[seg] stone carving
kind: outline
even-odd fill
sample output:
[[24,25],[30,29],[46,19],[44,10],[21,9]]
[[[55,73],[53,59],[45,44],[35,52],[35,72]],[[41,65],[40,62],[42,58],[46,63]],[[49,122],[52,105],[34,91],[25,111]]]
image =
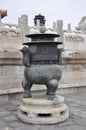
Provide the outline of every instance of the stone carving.
[[78,25],[79,26],[74,29],[79,30],[82,32],[80,33],[86,34],[86,16],[85,16],[83,17],[82,17]]
[[10,28],[0,28],[0,33],[2,33],[2,35],[6,35],[10,33],[11,32],[15,33],[16,35],[20,34],[21,30],[17,28],[16,29]]
[[75,35],[69,34],[71,35],[65,35],[65,41],[72,42],[85,42],[85,37],[83,37],[80,35]]
[[62,59],[72,59],[73,58],[73,54],[74,52],[70,50],[66,50],[68,51],[63,51],[61,54]]

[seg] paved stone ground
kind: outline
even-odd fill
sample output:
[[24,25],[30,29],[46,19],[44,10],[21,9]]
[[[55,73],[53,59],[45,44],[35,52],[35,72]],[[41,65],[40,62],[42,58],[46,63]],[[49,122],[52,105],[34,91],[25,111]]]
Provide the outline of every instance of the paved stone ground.
[[21,103],[21,101],[12,101],[0,103],[0,130],[86,130],[86,95],[85,91],[84,93],[80,92],[82,93],[67,94],[63,95],[65,98],[65,105],[66,103],[69,108],[70,112],[70,114],[69,119],[61,123],[52,125],[36,125],[28,124],[23,122],[18,119],[17,112],[18,108]]

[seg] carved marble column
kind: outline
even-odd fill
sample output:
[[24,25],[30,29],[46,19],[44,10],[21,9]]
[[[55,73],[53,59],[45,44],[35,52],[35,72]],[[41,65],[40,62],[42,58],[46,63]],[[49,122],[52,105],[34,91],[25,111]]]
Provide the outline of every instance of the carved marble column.
[[57,20],[57,32],[60,36],[58,39],[59,42],[63,42],[63,21],[61,20]]

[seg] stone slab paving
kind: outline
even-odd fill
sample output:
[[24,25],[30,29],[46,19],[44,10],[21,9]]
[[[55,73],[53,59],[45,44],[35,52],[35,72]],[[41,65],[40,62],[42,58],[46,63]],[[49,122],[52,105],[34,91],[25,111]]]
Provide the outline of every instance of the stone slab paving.
[[84,93],[80,92],[82,93],[67,94],[63,95],[65,99],[65,103],[69,108],[70,116],[69,114],[69,119],[68,119],[65,121],[61,123],[52,125],[38,125],[28,124],[23,122],[19,119],[18,118],[17,113],[18,108],[21,103],[21,101],[14,101],[4,102],[0,102],[0,130],[86,130],[86,95],[85,91]]

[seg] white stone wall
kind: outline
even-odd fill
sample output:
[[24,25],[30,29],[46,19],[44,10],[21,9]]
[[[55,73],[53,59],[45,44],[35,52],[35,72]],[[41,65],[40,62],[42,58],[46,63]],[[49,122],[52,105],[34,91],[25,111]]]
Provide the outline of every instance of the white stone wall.
[[[23,67],[21,59],[22,57],[20,52],[0,52],[0,94],[3,94],[1,93],[3,89],[5,92],[10,90],[11,93],[11,89],[15,89],[14,90],[16,89],[16,93],[18,88],[19,90],[21,87],[21,83],[23,78],[24,66]],[[13,93],[13,90],[12,91]]]
[[85,34],[81,34],[65,33],[64,36],[64,40],[63,44],[64,48],[63,47],[64,51],[62,53],[62,57],[63,61],[62,59],[63,66],[62,64],[63,71],[62,80],[61,78],[61,83],[60,88],[62,85],[62,87],[66,86],[64,87],[75,87],[75,88],[77,87],[86,86],[86,36]]
[[18,33],[17,34],[15,29],[13,30],[7,29],[7,32],[4,31],[6,31],[5,28],[0,28],[0,51],[15,51],[21,48],[22,44],[22,37],[20,28]]
[[22,44],[24,40],[23,38],[25,37],[26,31],[27,29],[28,31],[27,19],[24,19],[28,17],[26,15],[22,15],[19,21],[18,25],[13,24],[3,23],[2,24],[0,27],[0,95],[12,93],[17,93],[22,91],[23,93],[22,83],[24,70],[24,66],[22,64],[22,55],[19,50],[23,47]]
[[[20,48],[22,48],[22,43],[29,40],[24,36],[26,35],[29,30],[27,23],[27,17],[28,16],[24,15],[23,16],[19,18],[19,24],[16,30],[11,28],[11,24],[9,28],[6,28],[0,27],[0,95],[12,93],[16,93],[23,92],[23,89],[21,84],[22,82],[24,70],[24,67],[21,60],[22,59],[22,55],[19,51]],[[59,88],[68,88],[73,87],[75,88],[80,86],[86,86],[86,36],[85,34],[69,33],[64,33],[64,35],[63,36],[62,28],[63,24],[62,21],[58,21],[61,22],[61,23],[58,29],[60,33],[60,31],[61,31],[62,37],[61,41],[63,41],[63,46],[62,45],[61,48],[63,47],[64,50],[62,53],[62,65],[63,72],[61,80],[59,86]],[[35,86],[31,89],[34,90],[45,90],[46,88],[45,86],[37,87]],[[61,30],[60,29],[61,27]]]
[[67,50],[80,51],[78,50],[83,51],[83,50],[86,51],[86,35],[84,34],[68,33],[64,33],[64,50]]

